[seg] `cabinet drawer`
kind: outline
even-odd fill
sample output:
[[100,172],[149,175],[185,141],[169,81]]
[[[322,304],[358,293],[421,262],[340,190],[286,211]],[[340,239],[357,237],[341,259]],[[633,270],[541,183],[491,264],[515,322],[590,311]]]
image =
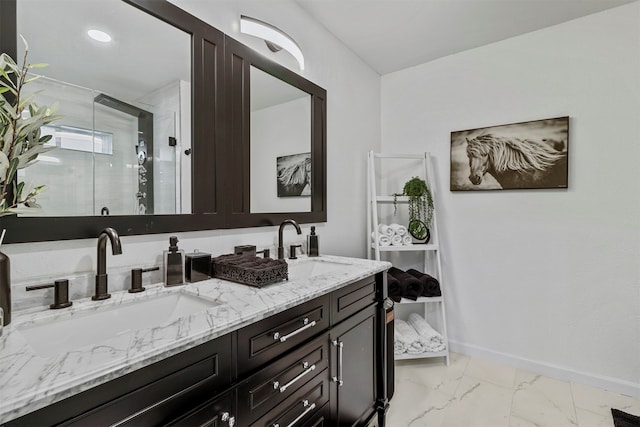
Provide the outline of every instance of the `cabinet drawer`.
[[156,425],[173,418],[177,415],[194,407],[198,402],[202,402],[213,396],[215,388],[216,378],[220,374],[219,370],[220,362],[218,354],[213,356],[171,374],[163,378],[97,408],[65,425],[115,425],[119,426],[132,425]]
[[328,367],[329,351],[329,341],[326,333],[288,354],[283,358],[272,363],[238,386],[238,417],[239,425],[248,425],[257,419],[289,396],[295,393],[304,384]]
[[376,302],[376,281],[375,276],[370,276],[336,291],[331,294],[332,314],[332,325],[336,324],[356,313],[362,309]]
[[336,427],[330,424],[330,403],[326,403],[321,409],[312,416],[310,420],[305,423],[305,427]]
[[167,426],[176,427],[192,427],[197,426],[206,427],[229,426],[236,423],[234,408],[234,395],[232,390],[207,402],[188,414],[179,419],[168,424]]
[[118,425],[129,424],[146,425],[157,424],[188,410],[205,401],[213,396],[231,383],[233,367],[231,348],[231,335],[226,335],[138,370],[9,422],[6,426],[63,425]]
[[316,420],[316,415],[321,408],[328,402],[329,396],[329,377],[327,369],[308,382],[285,400],[279,405],[250,426],[253,427],[297,427],[308,426],[310,420]]
[[238,374],[241,376],[254,371],[261,366],[328,328],[329,324],[329,296],[326,295],[295,307],[238,330]]

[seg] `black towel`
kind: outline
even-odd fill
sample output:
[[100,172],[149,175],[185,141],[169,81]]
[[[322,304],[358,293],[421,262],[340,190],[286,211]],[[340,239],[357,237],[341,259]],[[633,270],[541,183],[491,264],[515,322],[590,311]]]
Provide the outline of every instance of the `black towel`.
[[425,273],[418,271],[414,269],[410,269],[406,272],[420,281],[423,286],[423,288],[421,296],[428,297],[433,297],[442,296],[440,286],[438,280],[431,276]]
[[611,408],[612,415],[614,424],[615,427],[635,427],[640,426],[640,416],[633,415],[619,410],[617,409]]
[[402,289],[399,280],[387,273],[387,279],[388,295],[392,300],[396,302],[400,302],[402,295]]
[[388,272],[391,275],[395,278],[400,282],[401,292],[401,296],[408,299],[415,301],[421,295],[423,291],[423,287],[420,280],[405,272],[401,270],[394,267],[391,267]]

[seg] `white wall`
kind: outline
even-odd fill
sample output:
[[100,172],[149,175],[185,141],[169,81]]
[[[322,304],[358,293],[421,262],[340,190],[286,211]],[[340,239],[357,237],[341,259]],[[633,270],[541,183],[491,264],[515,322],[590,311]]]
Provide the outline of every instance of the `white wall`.
[[[328,223],[318,225],[321,253],[352,256],[364,256],[365,180],[365,160],[367,150],[380,145],[380,77],[310,17],[293,1],[266,2],[254,1],[175,1],[187,10],[241,41],[261,48],[265,44],[238,34],[239,16],[245,14],[273,23],[295,38],[305,54],[306,67],[302,75],[327,90],[328,110]],[[76,272],[95,270],[95,239],[73,241],[4,245],[1,250],[11,258],[12,282],[16,284],[42,277],[64,277]],[[179,245],[188,251],[197,248],[217,255],[231,252],[236,244],[256,244],[259,248],[271,246],[273,255],[277,234],[277,227],[177,233],[181,241]],[[169,234],[123,237],[123,256],[108,255],[108,269],[121,269],[161,262],[162,251],[167,248]],[[303,236],[296,236],[292,229],[285,230],[285,244],[303,242],[310,226],[303,225]],[[285,51],[270,57],[297,72],[295,61]]]
[[[402,152],[430,151],[435,155],[439,215],[450,338],[454,349],[508,362],[527,368],[640,396],[640,167],[640,3],[635,3],[387,75],[382,77],[382,146],[385,151]],[[570,115],[569,190],[449,192],[449,140],[451,131],[560,116]]]
[[276,165],[278,157],[311,152],[311,97],[306,97],[261,109],[251,112],[251,151],[250,156],[251,174],[250,181],[251,195],[250,200],[251,212],[309,212],[311,208],[311,198],[307,196],[299,197],[278,197],[277,184],[277,178],[278,174]]

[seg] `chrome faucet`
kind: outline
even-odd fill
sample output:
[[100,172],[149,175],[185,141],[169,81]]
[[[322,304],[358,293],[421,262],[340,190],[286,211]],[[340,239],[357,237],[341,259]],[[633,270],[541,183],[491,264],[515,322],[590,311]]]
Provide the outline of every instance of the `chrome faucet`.
[[284,259],[284,255],[283,234],[283,230],[286,225],[289,224],[293,225],[296,229],[298,235],[302,234],[301,229],[297,222],[291,219],[286,219],[280,224],[278,234],[278,249],[277,247],[278,255],[278,259]]
[[114,229],[109,227],[102,230],[98,236],[97,245],[97,269],[95,279],[95,294],[92,298],[92,300],[102,300],[110,298],[111,296],[108,292],[107,272],[106,263],[106,241],[110,239],[113,255],[118,255],[122,254],[121,243],[119,235]]

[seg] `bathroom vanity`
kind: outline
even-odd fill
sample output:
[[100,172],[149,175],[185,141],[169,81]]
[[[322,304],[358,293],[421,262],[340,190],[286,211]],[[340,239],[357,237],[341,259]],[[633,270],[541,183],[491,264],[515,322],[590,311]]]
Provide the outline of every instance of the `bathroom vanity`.
[[[80,300],[69,309],[17,312],[0,339],[0,398],[0,422],[8,425],[168,425],[259,426],[383,426],[387,406],[385,376],[385,324],[382,275],[390,263],[340,257],[324,256],[290,261],[289,280],[259,289],[214,278],[174,289],[153,285],[139,295],[116,291],[108,301]],[[117,326],[129,317],[139,319],[140,325]]]

